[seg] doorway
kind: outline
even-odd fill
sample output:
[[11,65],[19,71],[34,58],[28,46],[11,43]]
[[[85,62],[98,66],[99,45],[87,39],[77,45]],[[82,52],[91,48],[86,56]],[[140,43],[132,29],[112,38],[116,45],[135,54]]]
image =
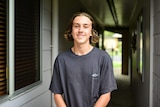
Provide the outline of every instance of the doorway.
[[104,36],[103,40],[104,39],[103,43],[104,49],[110,56],[112,58],[113,64],[113,69],[115,73],[115,74],[123,72],[122,71],[122,36],[121,34],[108,31],[104,31]]
[[118,89],[112,92],[111,97],[111,99],[108,105],[108,107],[134,107],[133,103],[133,99],[132,93],[130,87],[130,79],[129,75],[124,75],[122,71],[122,54],[124,53],[122,49],[123,48],[122,43],[122,34],[112,32],[108,31],[105,31],[103,36],[104,41],[102,42],[104,46],[104,50],[109,54],[112,59],[113,63],[113,69],[115,78],[117,82]]

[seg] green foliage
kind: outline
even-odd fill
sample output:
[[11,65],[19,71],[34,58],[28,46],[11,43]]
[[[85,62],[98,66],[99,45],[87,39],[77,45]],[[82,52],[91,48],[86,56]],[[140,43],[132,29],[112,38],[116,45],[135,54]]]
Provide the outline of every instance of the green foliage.
[[113,61],[113,68],[121,68],[122,64],[121,61]]
[[105,31],[104,32],[104,36],[112,37],[114,33],[115,32]]

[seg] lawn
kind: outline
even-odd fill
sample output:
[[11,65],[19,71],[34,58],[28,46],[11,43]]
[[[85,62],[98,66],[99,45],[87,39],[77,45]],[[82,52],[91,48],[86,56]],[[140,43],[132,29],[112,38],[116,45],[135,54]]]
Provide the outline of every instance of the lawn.
[[121,61],[113,61],[113,67],[116,68],[121,68],[121,64],[122,66]]

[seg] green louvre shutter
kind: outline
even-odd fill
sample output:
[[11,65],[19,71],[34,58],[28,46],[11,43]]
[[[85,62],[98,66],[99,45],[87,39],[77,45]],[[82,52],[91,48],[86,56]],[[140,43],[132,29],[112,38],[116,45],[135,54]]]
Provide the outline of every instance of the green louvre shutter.
[[6,93],[7,88],[5,87],[7,87],[6,74],[6,0],[0,0],[0,96],[5,95]]
[[15,0],[16,2],[15,9],[15,90],[17,90],[24,87],[32,84],[40,80],[40,56],[40,4],[39,0]]

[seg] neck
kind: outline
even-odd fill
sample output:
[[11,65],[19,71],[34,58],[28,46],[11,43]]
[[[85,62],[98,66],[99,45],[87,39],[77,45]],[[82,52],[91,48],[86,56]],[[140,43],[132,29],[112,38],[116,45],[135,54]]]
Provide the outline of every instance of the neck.
[[87,45],[82,45],[78,46],[74,45],[72,48],[72,51],[77,55],[81,55],[79,56],[84,55],[88,53],[93,49],[93,46],[89,44],[90,45],[85,46]]

